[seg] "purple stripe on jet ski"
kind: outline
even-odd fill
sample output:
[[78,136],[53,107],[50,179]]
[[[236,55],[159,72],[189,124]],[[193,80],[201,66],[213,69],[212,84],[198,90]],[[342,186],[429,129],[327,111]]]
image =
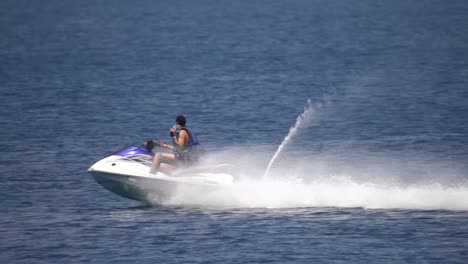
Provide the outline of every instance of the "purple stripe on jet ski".
[[139,147],[135,146],[131,145],[133,146],[128,146],[124,148],[113,153],[112,154],[112,155],[123,156],[135,155],[144,154],[149,155],[152,153],[143,146]]

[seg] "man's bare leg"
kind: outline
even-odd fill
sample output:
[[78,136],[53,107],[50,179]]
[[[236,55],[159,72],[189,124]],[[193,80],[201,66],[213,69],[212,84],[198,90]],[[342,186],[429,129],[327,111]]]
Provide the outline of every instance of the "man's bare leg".
[[156,153],[153,159],[150,171],[151,174],[157,174],[158,170],[159,172],[160,164],[163,163],[176,164],[176,158],[174,154],[168,153],[158,153],[160,152]]

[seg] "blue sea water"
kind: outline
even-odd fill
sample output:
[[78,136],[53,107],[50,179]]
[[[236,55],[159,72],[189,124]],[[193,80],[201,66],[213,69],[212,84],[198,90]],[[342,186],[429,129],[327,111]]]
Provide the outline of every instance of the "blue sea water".
[[[253,1],[44,1],[0,1],[0,141],[1,145],[0,224],[0,263],[466,263],[468,259],[468,58],[468,3],[464,1],[337,1],[333,0]],[[159,205],[148,205],[122,198],[100,187],[86,171],[93,163],[125,145],[140,144],[150,138],[168,140],[168,129],[178,114],[184,114],[212,159],[233,164],[240,176],[231,190],[212,194],[181,194]],[[267,178],[262,177],[270,159],[309,100],[310,110],[274,164]]]

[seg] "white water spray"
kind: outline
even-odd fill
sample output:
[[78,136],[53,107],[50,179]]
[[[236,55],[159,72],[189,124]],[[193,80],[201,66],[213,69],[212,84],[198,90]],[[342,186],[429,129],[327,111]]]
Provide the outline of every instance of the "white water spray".
[[297,117],[296,122],[290,129],[288,134],[280,145],[270,161],[265,172],[262,178],[266,178],[273,164],[284,148],[295,134],[299,128],[304,122],[305,118],[313,112],[313,109],[311,105],[311,100],[309,99],[308,98],[307,105],[304,109],[303,113]]
[[[219,209],[270,208],[296,208],[341,207],[382,209],[455,210],[468,211],[468,176],[465,163],[432,159],[415,155],[414,159],[383,151],[379,154],[355,147],[351,152],[338,152],[332,148],[323,150],[319,153],[304,153],[301,159],[294,159],[287,165],[295,169],[282,172],[280,177],[273,177],[274,168],[270,173],[268,178],[261,178],[265,170],[265,158],[272,153],[253,144],[253,146],[229,147],[214,151],[207,156],[207,162],[214,164],[232,160],[236,178],[231,186],[202,190],[190,185],[181,186],[169,197],[162,199],[154,199],[154,204],[161,204],[167,206]],[[303,129],[317,119],[315,114],[322,114],[320,105],[313,104],[312,109],[318,112],[308,114],[297,129]],[[344,159],[343,156],[353,156],[349,159]]]

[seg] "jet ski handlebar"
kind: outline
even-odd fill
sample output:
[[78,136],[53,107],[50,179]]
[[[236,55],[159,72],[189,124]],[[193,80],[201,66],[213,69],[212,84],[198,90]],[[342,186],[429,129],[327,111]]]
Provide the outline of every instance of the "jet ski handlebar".
[[153,148],[157,146],[162,147],[166,147],[167,149],[168,145],[167,144],[161,141],[157,140],[149,140],[144,143],[145,148],[149,151],[152,151]]

